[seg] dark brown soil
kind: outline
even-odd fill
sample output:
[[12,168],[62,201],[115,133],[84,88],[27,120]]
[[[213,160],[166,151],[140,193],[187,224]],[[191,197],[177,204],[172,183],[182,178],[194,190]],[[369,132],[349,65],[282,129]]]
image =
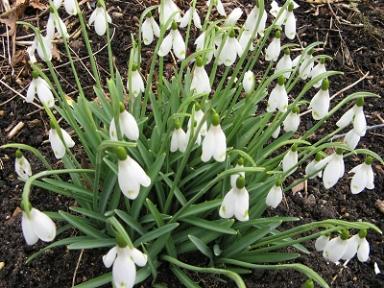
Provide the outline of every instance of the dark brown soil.
[[[381,0],[357,2],[356,11],[348,1],[339,4],[311,5],[298,1],[301,6],[296,11],[299,29],[299,37],[303,45],[318,40],[323,42],[326,38],[325,53],[335,57],[329,68],[344,71],[345,75],[330,82],[334,92],[357,80],[369,71],[371,75],[347,92],[366,90],[381,94],[384,89],[384,4]],[[105,251],[85,251],[79,261],[79,251],[71,251],[61,248],[46,253],[26,266],[25,259],[45,245],[40,243],[30,248],[25,244],[21,234],[19,205],[22,185],[16,178],[13,167],[13,156],[10,151],[1,151],[0,158],[4,166],[0,171],[0,262],[4,262],[4,267],[0,269],[0,288],[29,287],[70,287],[77,263],[78,267],[74,283],[82,282],[106,271],[102,265],[101,256]],[[349,179],[345,176],[335,188],[327,191],[316,181],[309,182],[307,191],[287,195],[287,205],[281,205],[277,211],[267,211],[271,215],[290,215],[303,218],[304,222],[329,218],[370,221],[384,230],[383,215],[375,206],[375,201],[384,199],[383,189],[384,175],[383,167],[375,164],[375,189],[353,196],[349,191]],[[26,105],[12,90],[0,85],[0,145],[10,142],[26,143],[41,148],[46,155],[53,157],[46,142],[48,127],[42,112],[32,105]],[[371,245],[371,259],[364,264],[353,259],[346,268],[326,263],[318,253],[302,257],[297,260],[316,270],[334,287],[376,288],[384,286],[384,274],[374,275],[373,266],[375,261],[384,272],[384,245],[382,236],[370,232],[368,239]],[[114,24],[117,28],[113,46],[116,64],[124,76],[126,72],[126,62],[130,45],[130,32],[136,31],[137,19],[147,3],[115,1],[109,1]],[[301,274],[291,271],[257,271],[246,277],[247,287],[298,287],[306,280]],[[1,79],[14,89],[24,94],[30,75],[28,67],[21,62],[15,68],[15,74],[11,76],[11,70],[4,58],[0,63]],[[33,202],[48,210],[59,208],[65,210],[72,204],[67,199],[38,192],[34,194]],[[368,125],[384,124],[384,103],[382,99],[368,100],[366,106]],[[384,155],[384,129],[370,130],[362,141],[361,147],[368,147],[380,155]],[[230,283],[225,284],[223,279],[190,275],[203,287],[235,287]],[[172,287],[181,287],[164,266],[161,271],[158,281]],[[15,137],[7,140],[7,134],[21,120],[25,125]],[[80,38],[71,43],[75,51],[82,55],[86,54]],[[99,55],[98,59],[100,67],[107,67],[107,55],[104,49]],[[29,8],[25,12],[25,19],[29,19],[38,14],[37,10]],[[347,163],[347,169],[351,168],[362,160],[352,156]],[[105,44],[97,38],[92,37],[95,52]],[[79,68],[85,82],[91,84],[85,69]],[[62,76],[68,77],[68,65],[59,70]],[[31,162],[35,172],[41,169],[37,161]],[[62,82],[70,88],[71,79],[67,78]],[[313,246],[309,242],[307,246],[311,251]],[[149,282],[145,287],[153,287]]]

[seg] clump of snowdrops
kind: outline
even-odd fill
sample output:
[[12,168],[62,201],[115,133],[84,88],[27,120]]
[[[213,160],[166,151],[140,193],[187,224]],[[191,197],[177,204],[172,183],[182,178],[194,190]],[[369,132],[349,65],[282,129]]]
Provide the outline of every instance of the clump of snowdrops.
[[[172,0],[163,0],[159,5],[148,8],[142,14],[138,33],[132,36],[127,75],[122,76],[114,65],[111,44],[112,21],[103,1],[98,1],[86,24],[84,8],[75,0],[64,0],[65,12],[78,17],[94,80],[93,93],[86,95],[71,52],[67,29],[60,17],[62,1],[52,1],[45,35],[28,23],[19,23],[34,30],[36,37],[28,51],[33,72],[26,98],[27,102],[40,101],[50,120],[49,141],[55,156],[62,164],[62,169],[54,169],[38,149],[24,144],[8,144],[1,148],[16,148],[15,171],[25,183],[21,201],[23,235],[28,245],[59,239],[31,256],[29,262],[45,250],[65,245],[70,249],[103,249],[106,255],[100,260],[113,271],[80,284],[75,287],[97,287],[112,281],[114,287],[130,287],[149,278],[155,281],[160,265],[169,265],[170,270],[185,287],[199,287],[190,277],[188,271],[221,275],[230,278],[239,287],[246,287],[241,276],[255,269],[294,269],[306,275],[308,288],[316,282],[323,287],[330,287],[313,269],[293,261],[302,254],[310,253],[303,243],[316,238],[315,247],[328,262],[351,261],[355,254],[362,263],[369,259],[369,244],[365,237],[369,231],[382,232],[372,224],[331,219],[294,225],[298,218],[281,215],[262,217],[267,207],[273,214],[291,188],[307,179],[318,178],[323,182],[324,194],[344,176],[344,159],[352,155],[361,155],[363,163],[352,169],[351,192],[355,194],[374,187],[373,161],[384,162],[376,153],[356,148],[367,127],[363,109],[365,97],[378,97],[368,91],[345,95],[336,105],[332,104],[332,77],[342,73],[325,69],[330,57],[318,52],[319,41],[302,48],[291,42],[296,36],[295,2],[288,0],[281,7],[274,1],[268,15],[263,0],[258,0],[247,14],[238,7],[229,12],[219,0],[208,0],[205,15],[197,9],[197,1],[192,1],[189,9],[183,12]],[[72,71],[78,93],[77,97],[69,100],[52,64],[52,40],[61,38]],[[73,206],[66,211],[41,212],[42,203],[30,203],[30,195],[35,187],[73,199]],[[101,77],[88,37],[92,29],[108,44],[109,70],[105,80]],[[33,173],[24,151],[45,165],[46,171]],[[199,255],[206,266],[195,266],[181,261],[179,255]],[[308,112],[312,114],[313,126],[305,130],[299,119]],[[340,110],[346,110],[334,129],[330,127],[328,119]],[[142,45],[150,45],[154,52],[150,59],[141,60]],[[326,124],[325,134],[319,141],[311,142],[312,136]],[[335,142],[332,137],[345,130],[349,130],[342,142]],[[172,75],[164,69],[166,63],[172,63]],[[76,236],[66,236],[71,229],[79,230]],[[150,63],[148,73],[142,73],[145,62]],[[309,90],[317,91],[313,99],[308,99]],[[292,222],[287,229],[283,222]],[[73,154],[74,145],[80,153]],[[304,167],[305,173],[295,171]],[[45,65],[49,74],[42,72]]]

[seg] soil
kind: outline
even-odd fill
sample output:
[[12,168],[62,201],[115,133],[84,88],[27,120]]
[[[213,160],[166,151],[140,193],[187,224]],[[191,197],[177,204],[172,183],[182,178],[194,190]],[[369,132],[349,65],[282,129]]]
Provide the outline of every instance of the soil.
[[[337,91],[362,77],[369,71],[369,76],[347,92],[365,90],[380,94],[384,89],[384,4],[381,0],[371,1],[345,2],[334,4],[311,5],[298,0],[300,7],[294,12],[297,16],[299,38],[303,46],[316,40],[325,41],[324,52],[334,57],[334,61],[328,65],[329,69],[345,71],[345,75],[339,77],[331,82],[333,92]],[[4,265],[0,270],[0,288],[29,287],[71,287],[72,280],[76,284],[108,271],[102,265],[101,256],[105,251],[97,250],[85,251],[79,261],[79,251],[69,251],[63,248],[48,251],[28,265],[25,264],[26,258],[44,246],[41,242],[31,247],[27,246],[22,238],[20,222],[21,211],[18,207],[23,184],[18,181],[14,172],[12,150],[1,151],[0,190],[1,199],[0,212],[0,261]],[[383,212],[375,207],[376,200],[384,200],[383,188],[384,171],[382,166],[375,164],[375,189],[356,195],[351,194],[349,188],[349,177],[343,177],[336,187],[327,191],[316,181],[310,181],[306,190],[286,194],[286,203],[274,211],[267,211],[269,215],[290,215],[302,218],[304,222],[329,218],[370,221],[384,231]],[[11,89],[0,85],[0,145],[10,142],[27,143],[35,147],[41,147],[45,155],[52,158],[52,154],[46,142],[48,127],[44,114],[41,110],[31,105],[27,105]],[[320,254],[315,252],[308,256],[302,256],[298,261],[309,266],[320,273],[332,287],[347,287],[366,288],[384,287],[384,274],[375,275],[373,266],[375,261],[384,273],[384,243],[381,235],[371,233],[367,236],[371,246],[370,260],[363,264],[354,259],[345,267],[327,263]],[[114,25],[118,28],[114,37],[113,48],[116,63],[123,76],[126,72],[126,63],[130,46],[130,32],[136,31],[139,15],[150,2],[138,2],[108,1]],[[257,271],[246,277],[247,287],[299,287],[306,279],[300,273],[291,271]],[[30,71],[23,59],[14,68],[14,75],[6,59],[2,59],[0,68],[2,81],[20,93],[25,94],[25,88],[30,78]],[[71,205],[70,200],[36,191],[33,195],[33,201],[48,210],[59,208],[65,210]],[[360,143],[360,147],[368,147],[380,155],[384,155],[384,129],[369,130]],[[384,123],[384,101],[380,99],[369,99],[365,106],[369,126]],[[190,275],[203,287],[235,287],[232,283],[226,283],[223,279],[208,277],[201,275]],[[164,283],[170,287],[181,287],[170,274],[166,265],[163,265],[157,283]],[[66,86],[72,86],[68,66],[63,66],[59,71]],[[85,55],[82,42],[79,37],[71,42],[71,46],[80,56]],[[27,8],[22,20],[30,20],[41,12],[33,8]],[[91,87],[92,82],[85,69],[79,64],[82,81]],[[99,53],[98,59],[100,67],[107,67],[107,55],[105,49]],[[8,139],[7,135],[21,121],[25,125],[12,139]],[[356,157],[350,157],[346,164],[347,171],[363,160]],[[103,47],[104,43],[92,35],[91,41],[95,51]],[[41,169],[37,163],[32,161],[33,170],[37,171]],[[153,287],[149,281],[142,287]],[[239,4],[223,0],[231,6]],[[243,5],[249,7],[248,1],[241,1]],[[312,242],[307,245],[312,251]],[[74,278],[74,274],[77,264],[78,268]],[[42,19],[46,19],[46,15],[42,14]],[[26,31],[19,31],[21,35]]]

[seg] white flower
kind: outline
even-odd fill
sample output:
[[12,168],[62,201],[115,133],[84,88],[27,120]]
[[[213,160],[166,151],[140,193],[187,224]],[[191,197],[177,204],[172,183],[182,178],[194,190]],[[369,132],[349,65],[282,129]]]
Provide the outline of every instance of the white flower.
[[[290,174],[294,172],[297,168],[296,166],[298,162],[298,153],[296,148],[292,147],[284,156],[282,162],[282,166],[284,174],[285,173],[289,171]],[[294,170],[291,170],[292,169]]]
[[344,253],[340,259],[347,260],[347,261],[351,259],[356,255],[359,243],[359,237],[356,233],[356,235],[354,235],[345,241],[347,241],[347,247]]
[[171,138],[171,143],[170,150],[171,152],[175,152],[178,150],[181,152],[185,152],[185,151],[187,147],[189,138],[188,139],[187,135],[181,127],[180,127],[173,130]]
[[351,129],[345,136],[343,142],[351,149],[355,149],[357,146],[359,142],[361,137],[360,136],[358,133],[356,133],[354,129]]
[[15,171],[21,180],[26,181],[27,181],[30,176],[32,175],[32,171],[31,166],[29,162],[18,149],[16,152],[15,167]]
[[188,24],[192,19],[194,24],[197,29],[202,29],[202,27],[200,17],[198,13],[197,14],[197,10],[192,7],[190,7],[181,19],[180,23],[180,27],[183,28],[187,27]]
[[45,242],[50,242],[55,238],[56,234],[56,227],[54,222],[45,214],[37,209],[33,208],[28,212],[23,211],[22,216],[22,229],[23,235],[28,245],[32,245],[36,243],[39,239]]
[[[326,72],[325,61],[324,59],[321,59],[319,63],[315,66],[313,68],[309,74],[309,78],[310,76],[312,80],[313,79],[318,76]],[[321,80],[319,81],[312,86],[315,88],[319,88],[321,85],[322,81]]]
[[226,19],[223,25],[227,27],[236,25],[236,24],[238,20],[242,15],[243,12],[240,7],[239,9],[238,7],[234,9],[233,9]]
[[234,217],[240,221],[245,221],[249,220],[249,194],[244,185],[244,178],[245,177],[241,176],[237,179],[235,187],[232,187],[230,191],[226,194],[221,205],[219,212],[220,217],[225,218],[230,218]]
[[46,33],[47,37],[51,38],[52,40],[55,36],[55,32],[57,31],[58,35],[63,38],[69,38],[69,34],[68,34],[66,26],[60,17],[58,17],[52,13],[50,13],[49,16],[46,27]]
[[210,79],[203,65],[202,61],[203,60],[199,58],[196,62],[196,65],[193,72],[192,80],[190,88],[191,91],[195,91],[196,94],[209,94],[211,91]]
[[[251,31],[243,30],[241,34],[239,39],[239,43],[242,48],[243,51],[246,51],[248,44],[251,40],[252,36],[252,32]],[[247,48],[251,51],[254,51],[254,46],[252,42],[251,41],[249,48]]]
[[[226,13],[223,5],[221,1],[222,0],[213,0],[212,6],[216,6],[217,12],[222,16],[226,16]],[[207,6],[210,6],[211,2],[211,0],[208,0],[206,3]]]
[[374,262],[374,269],[375,275],[377,275],[381,273],[380,269],[377,263],[378,262]]
[[34,101],[36,93],[42,104],[47,106],[51,109],[54,105],[54,97],[50,89],[49,85],[43,78],[39,77],[34,77],[29,86],[27,91],[27,95],[25,99],[27,103],[31,103]]
[[151,179],[149,177],[139,164],[135,160],[128,156],[126,152],[121,155],[118,155],[119,159],[118,164],[118,180],[119,186],[124,195],[129,199],[136,199],[138,195],[140,190],[140,186],[149,187],[151,183]]
[[102,36],[105,34],[107,27],[107,23],[112,23],[112,19],[111,18],[104,7],[102,6],[98,6],[92,13],[89,19],[88,25],[89,24],[90,25],[94,24],[95,28],[95,32],[100,36]]
[[[293,66],[291,57],[290,56],[289,49],[285,49],[287,50],[284,50],[284,54],[276,64],[275,73],[277,73],[283,70],[288,69],[292,69]],[[288,71],[283,74],[286,79],[287,79],[290,77],[291,73],[291,71]]]
[[49,131],[49,141],[51,145],[51,147],[54,153],[56,158],[59,159],[63,158],[66,152],[66,148],[72,148],[75,144],[70,135],[63,129],[59,128],[61,132],[63,140],[63,142],[61,139],[59,135],[59,134],[55,128],[51,128]]
[[[161,1],[161,5],[159,7],[160,23],[161,25],[165,25],[172,17],[173,21],[180,22],[181,16],[181,11],[179,7],[171,0],[163,0],[165,1]],[[170,23],[167,28],[168,30],[171,26],[172,21],[170,21]]]
[[315,242],[315,247],[316,251],[320,252],[323,251],[329,241],[329,237],[324,235],[322,235],[318,237]]
[[[247,18],[244,24],[244,26],[245,30],[251,32],[251,35],[255,28],[258,34],[262,36],[264,33],[265,28],[267,19],[267,14],[265,10],[265,9],[261,12],[257,6],[254,6]],[[257,25],[257,21],[260,16],[260,13],[262,13],[261,18],[259,24],[259,26],[255,26]]]
[[33,42],[31,50],[35,51],[35,47],[36,49],[38,54],[41,59],[46,62],[50,61],[52,58],[52,50],[53,46],[51,40],[52,40],[47,34],[45,37],[41,36],[41,44],[38,40],[37,35],[35,38]]
[[354,177],[353,175],[351,182],[350,187],[352,194],[357,194],[363,191],[365,188],[370,189],[374,189],[374,175],[373,170],[371,164],[367,164],[372,160],[365,160],[369,162],[367,163],[363,163],[359,165],[358,165],[351,170],[350,173],[354,173]]
[[35,39],[32,43],[32,45],[28,46],[27,51],[28,56],[29,60],[30,63],[33,64],[37,62],[37,60],[35,56],[36,48],[36,41]]
[[[203,121],[204,113],[200,108],[197,108],[194,115],[194,122],[195,124],[193,125],[194,129],[194,132],[196,132],[196,130],[202,121]],[[201,128],[198,135],[196,142],[199,146],[201,143],[201,136],[205,136],[207,132],[207,124],[205,121],[201,124]],[[187,126],[187,139],[189,139],[191,134],[192,124],[192,120],[193,119],[189,118]]]
[[328,113],[330,105],[330,99],[329,92],[328,87],[329,89],[329,84],[328,80],[323,80],[323,83],[321,88],[312,99],[309,106],[312,108],[312,116],[314,120],[319,120],[326,116]]
[[[309,177],[309,179],[313,179],[317,177],[321,178],[322,176],[322,171],[321,171],[327,163],[326,162],[322,162],[323,166],[320,166],[319,163],[322,160],[317,161],[317,159],[316,158],[309,162],[305,169],[305,173],[307,176],[311,175],[313,175]],[[315,174],[313,174],[317,171],[319,171]]]
[[268,112],[273,112],[277,110],[281,112],[285,112],[287,111],[288,103],[288,97],[284,83],[285,81],[284,77],[280,77],[277,84],[276,85],[271,92],[268,100],[267,111]]
[[291,4],[288,6],[288,10],[286,14],[285,30],[285,34],[287,38],[292,40],[295,38],[296,34],[296,18],[293,12],[293,4]]
[[293,110],[292,110],[283,121],[283,128],[285,132],[295,132],[297,131],[300,124],[300,116],[299,111]]
[[103,256],[103,261],[104,265],[108,268],[113,265],[112,270],[112,278],[114,287],[123,288],[131,288],[134,286],[136,278],[136,269],[135,264],[141,267],[145,266],[147,262],[147,255],[144,254],[139,250],[135,248],[123,247],[115,246],[109,250],[107,254]]
[[[129,140],[136,141],[138,140],[139,136],[139,130],[138,125],[133,115],[124,109],[119,115],[119,123],[121,134],[126,136]],[[118,140],[116,128],[116,124],[114,119],[113,118],[110,124],[109,132],[111,140],[117,141]]]
[[279,125],[272,134],[272,136],[274,139],[278,138],[278,137],[280,133],[281,128],[280,125]]
[[53,4],[56,9],[59,9],[61,7],[63,0],[53,0]]
[[358,134],[361,137],[365,135],[367,126],[366,121],[366,120],[362,105],[354,105],[354,106],[345,112],[336,124],[339,128],[344,128],[348,126],[349,124],[353,123],[353,129],[357,135]]
[[268,61],[277,61],[280,54],[281,46],[281,38],[280,40],[281,35],[280,31],[276,31],[273,39],[266,49],[265,54],[265,60]]
[[329,241],[328,242],[324,248],[323,253],[323,257],[329,261],[336,263],[337,262],[341,259],[347,249],[348,245],[348,241],[347,240],[343,240],[339,235],[338,237],[334,238]]
[[250,70],[244,74],[243,82],[242,82],[244,90],[245,90],[246,94],[250,94],[254,90],[255,86],[255,77],[254,73]]
[[[311,50],[304,54],[301,65],[299,67],[299,75],[302,80],[306,80],[309,77],[312,70],[314,66],[314,58],[312,55],[312,50]],[[299,58],[296,59],[300,60],[300,55]]]
[[202,144],[202,154],[201,159],[203,162],[207,162],[213,157],[216,161],[221,162],[225,161],[226,156],[226,152],[227,146],[226,141],[226,137],[219,123],[219,117],[216,113],[213,117],[212,123],[209,128],[205,137]]
[[267,196],[266,199],[266,204],[268,207],[275,208],[280,204],[282,200],[283,194],[281,187],[278,185],[274,185],[269,191]]
[[270,14],[274,16],[276,18],[279,14],[282,9],[281,15],[279,17],[274,24],[280,26],[285,22],[287,14],[287,10],[286,9],[282,10],[284,8],[282,7],[280,7],[276,1],[272,1],[271,5]]
[[142,25],[141,29],[143,41],[145,45],[150,45],[153,41],[155,36],[158,37],[160,36],[160,29],[156,21],[152,15],[150,15],[150,16],[146,18]]
[[323,174],[323,184],[326,189],[333,187],[344,174],[345,170],[344,162],[343,159],[343,155],[335,152],[319,162],[319,166],[320,164],[326,162],[326,165]]
[[186,53],[186,46],[183,38],[181,34],[177,28],[177,24],[175,22],[172,24],[172,28],[168,35],[164,38],[160,46],[158,53],[159,56],[163,57],[167,55],[170,51],[172,49],[176,57],[180,60],[181,60],[185,59]]
[[133,67],[131,72],[129,76],[128,77],[127,86],[127,90],[135,97],[137,97],[139,94],[144,92],[145,90],[144,82],[137,67]]
[[207,41],[207,32],[202,32],[197,38],[194,43],[195,46],[196,44],[196,52],[199,51],[206,49],[211,49],[211,51],[208,51],[204,56],[204,61],[205,63],[209,63],[211,60],[213,56],[214,47],[214,43],[212,43],[211,47],[208,47],[209,41]]
[[71,15],[76,15],[77,13],[77,11],[76,0],[64,0],[64,7],[67,13]]
[[218,65],[224,64],[226,66],[231,66],[236,60],[237,56],[241,57],[242,53],[243,53],[243,49],[238,41],[234,36],[234,31],[231,31],[226,39],[226,40],[218,56]]
[[357,252],[357,256],[359,261],[362,262],[366,262],[369,258],[370,251],[370,247],[369,243],[366,239],[365,237],[359,239],[359,244]]

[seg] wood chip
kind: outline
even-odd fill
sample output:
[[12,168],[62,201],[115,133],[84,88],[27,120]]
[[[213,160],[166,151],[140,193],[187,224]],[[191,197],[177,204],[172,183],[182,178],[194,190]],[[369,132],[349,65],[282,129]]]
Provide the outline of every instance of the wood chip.
[[22,130],[25,125],[24,122],[20,121],[16,126],[12,128],[12,130],[8,133],[7,137],[8,139],[12,139],[14,137]]

